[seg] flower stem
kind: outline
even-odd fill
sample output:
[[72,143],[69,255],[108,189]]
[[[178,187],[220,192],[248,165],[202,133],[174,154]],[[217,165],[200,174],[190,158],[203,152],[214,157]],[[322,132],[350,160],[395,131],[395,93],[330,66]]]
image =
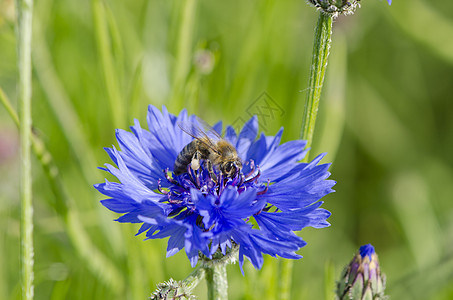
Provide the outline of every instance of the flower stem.
[[[314,42],[312,60],[309,78],[309,84],[307,97],[303,115],[301,138],[307,141],[307,148],[311,147],[318,109],[325,73],[327,66],[328,58],[331,42],[333,16],[320,12],[314,36]],[[279,288],[280,288],[279,299],[284,300],[290,299],[290,292],[292,276],[293,261],[289,260],[284,260],[281,264]],[[303,161],[306,162],[309,160],[308,152]]]
[[206,268],[206,278],[208,290],[208,300],[228,300],[228,285],[226,269],[226,263],[215,263]]
[[16,29],[17,41],[18,75],[18,97],[20,112],[19,116],[20,126],[21,161],[20,166],[21,176],[20,180],[21,186],[21,269],[22,291],[22,299],[33,299],[34,292],[33,283],[33,267],[34,263],[33,234],[33,214],[32,191],[31,154],[31,95],[32,91],[31,72],[31,57],[32,23],[33,0],[16,0],[17,18],[17,31]]
[[[323,84],[331,42],[333,16],[320,12],[317,25],[315,32],[314,39],[313,53],[309,79],[308,93],[303,116],[301,138],[307,141],[307,148],[311,147],[319,103]],[[308,162],[308,153],[305,158]]]

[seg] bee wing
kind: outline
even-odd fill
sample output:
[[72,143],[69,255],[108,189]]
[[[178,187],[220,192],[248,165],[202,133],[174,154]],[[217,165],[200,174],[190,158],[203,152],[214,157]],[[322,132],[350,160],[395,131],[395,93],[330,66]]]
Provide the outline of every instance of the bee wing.
[[202,142],[212,150],[217,153],[220,153],[216,145],[219,140],[222,140],[222,137],[210,126],[206,122],[202,120],[197,118],[197,123],[193,122],[179,122],[178,125],[184,132],[196,139]]

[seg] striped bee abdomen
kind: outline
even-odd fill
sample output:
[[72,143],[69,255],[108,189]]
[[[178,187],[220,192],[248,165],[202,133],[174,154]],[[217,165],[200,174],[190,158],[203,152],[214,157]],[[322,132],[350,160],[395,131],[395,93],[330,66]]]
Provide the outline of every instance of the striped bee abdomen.
[[173,173],[176,175],[180,175],[187,172],[187,167],[191,162],[194,155],[198,149],[198,142],[197,140],[193,140],[193,141],[186,145],[178,155],[175,162],[174,167]]

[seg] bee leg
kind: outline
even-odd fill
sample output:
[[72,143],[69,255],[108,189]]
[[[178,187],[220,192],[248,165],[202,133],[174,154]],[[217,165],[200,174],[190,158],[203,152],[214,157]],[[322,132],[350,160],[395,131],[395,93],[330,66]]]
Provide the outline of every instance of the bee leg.
[[212,180],[216,183],[217,183],[217,178],[216,174],[215,174],[213,169],[212,162],[210,160],[206,160],[205,162],[206,166],[206,168],[208,171]]
[[191,165],[192,170],[197,171],[200,167],[200,161],[201,153],[198,151],[196,151],[193,156],[192,158]]

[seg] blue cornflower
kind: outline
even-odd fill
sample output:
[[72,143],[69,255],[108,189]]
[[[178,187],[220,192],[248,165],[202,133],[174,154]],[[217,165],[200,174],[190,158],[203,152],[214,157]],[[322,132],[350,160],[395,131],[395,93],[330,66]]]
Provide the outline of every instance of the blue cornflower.
[[[274,136],[258,135],[258,122],[256,117],[250,118],[238,135],[230,125],[226,128],[224,138],[235,147],[243,163],[242,171],[226,178],[215,168],[213,173],[205,168],[204,163],[196,172],[188,166],[188,172],[175,176],[172,171],[177,155],[194,138],[180,129],[179,124],[198,122],[195,116],[188,116],[184,109],[178,116],[171,115],[164,106],[162,112],[150,104],[147,119],[149,130],[142,129],[137,119],[129,132],[119,129],[115,133],[121,150],[114,147],[105,149],[116,166],[106,164],[104,170],[115,176],[120,182],[106,182],[94,185],[97,190],[110,198],[100,201],[104,206],[115,212],[124,214],[116,221],[127,223],[142,223],[137,234],[145,233],[148,239],[169,237],[166,257],[173,255],[184,248],[193,267],[197,264],[200,252],[210,259],[218,251],[224,255],[233,248],[239,247],[239,261],[241,269],[246,256],[256,268],[261,268],[264,254],[295,259],[302,257],[295,252],[307,243],[294,233],[305,227],[323,228],[330,225],[326,220],[331,213],[320,207],[322,203],[319,199],[331,192],[335,182],[327,179],[330,175],[328,171],[329,164],[318,164],[324,155],[320,155],[309,163],[298,163],[307,152],[303,150],[307,142],[300,140],[291,141],[280,145],[282,129]],[[222,132],[222,125],[219,121],[213,128],[218,133]]]

